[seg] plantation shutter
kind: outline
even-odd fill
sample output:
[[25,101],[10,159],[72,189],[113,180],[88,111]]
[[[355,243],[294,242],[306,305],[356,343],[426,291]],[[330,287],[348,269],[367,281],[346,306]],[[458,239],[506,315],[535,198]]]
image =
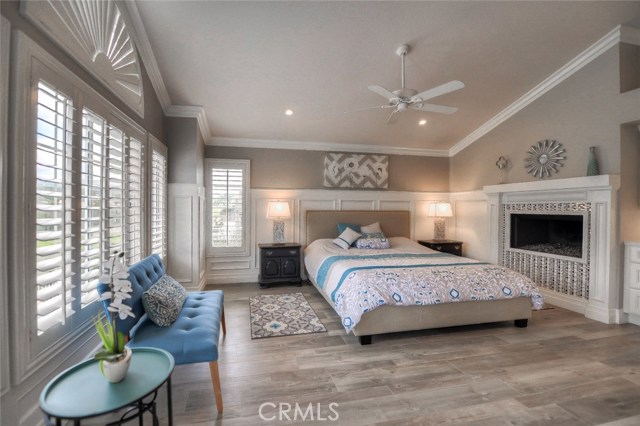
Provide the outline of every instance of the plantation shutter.
[[142,177],[143,163],[143,143],[134,138],[129,138],[127,169],[127,184],[125,195],[128,205],[126,213],[126,244],[127,248],[126,253],[126,263],[131,264],[136,262],[142,259],[142,249],[143,231],[142,227],[143,205],[143,181]]
[[109,127],[107,167],[106,173],[107,177],[107,225],[106,230],[107,252],[103,253],[106,260],[111,252],[124,250],[124,195],[125,165],[125,136],[122,130],[110,124]]
[[243,226],[244,220],[244,190],[243,185],[244,181],[243,176],[244,170],[241,168],[219,168],[213,167],[211,170],[211,237],[212,247],[242,247],[244,232]]
[[165,259],[166,255],[167,237],[167,219],[166,215],[167,197],[167,163],[166,152],[158,148],[154,145],[152,148],[151,173],[151,246],[152,252],[158,254],[161,258]]
[[67,317],[73,314],[72,304],[73,276],[73,210],[74,206],[73,185],[73,123],[74,107],[71,99],[44,81],[39,81],[37,87],[36,126],[36,204],[36,268],[37,330],[38,336],[56,324],[64,324]]
[[103,118],[87,109],[83,109],[82,125],[81,174],[81,234],[80,243],[81,251],[80,255],[81,263],[81,304],[83,308],[97,299],[98,295],[96,289],[101,271],[101,264],[103,260],[103,255],[106,250],[103,232],[105,226],[103,214],[105,205],[104,194],[106,151],[106,122]]

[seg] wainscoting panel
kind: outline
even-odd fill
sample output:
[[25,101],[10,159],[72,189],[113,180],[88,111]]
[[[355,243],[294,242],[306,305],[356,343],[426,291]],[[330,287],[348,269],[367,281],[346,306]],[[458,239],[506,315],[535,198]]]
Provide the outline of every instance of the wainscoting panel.
[[451,231],[447,230],[447,234],[450,239],[458,240],[463,242],[463,256],[484,261],[490,261],[490,256],[489,237],[487,203],[487,196],[481,191],[473,191],[475,192],[455,193],[451,194],[451,202],[455,218],[455,227],[452,227]]
[[342,200],[340,203],[340,210],[376,210],[376,200]]
[[200,228],[204,222],[202,217],[204,197],[204,188],[193,184],[168,184],[168,204],[169,208],[168,215],[168,259],[167,272],[186,288],[191,290],[200,288],[201,275],[202,245],[206,243],[201,241],[201,232]]

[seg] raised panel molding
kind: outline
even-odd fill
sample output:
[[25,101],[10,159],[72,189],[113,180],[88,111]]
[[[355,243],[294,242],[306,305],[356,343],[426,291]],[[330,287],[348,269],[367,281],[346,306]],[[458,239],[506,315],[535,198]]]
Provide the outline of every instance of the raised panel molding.
[[201,213],[201,201],[203,189],[195,184],[170,184],[168,186],[168,259],[167,272],[185,287],[191,291],[202,287],[201,276],[201,255],[201,247],[200,228],[203,224]]

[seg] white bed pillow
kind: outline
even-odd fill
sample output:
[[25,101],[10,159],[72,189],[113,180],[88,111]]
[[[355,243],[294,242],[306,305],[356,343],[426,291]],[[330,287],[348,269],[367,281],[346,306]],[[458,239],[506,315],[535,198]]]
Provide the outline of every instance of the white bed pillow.
[[348,226],[340,235],[340,236],[333,240],[333,243],[344,249],[349,249],[352,243],[362,236],[350,228]]
[[382,233],[382,231],[380,227],[379,222],[375,222],[375,223],[366,226],[362,226],[360,232],[363,234],[375,234]]

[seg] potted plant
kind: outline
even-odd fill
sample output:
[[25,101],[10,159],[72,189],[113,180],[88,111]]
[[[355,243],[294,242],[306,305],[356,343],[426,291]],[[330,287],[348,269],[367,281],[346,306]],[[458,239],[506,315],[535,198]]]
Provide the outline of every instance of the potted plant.
[[115,251],[109,259],[103,266],[103,273],[100,277],[100,282],[109,286],[109,290],[104,292],[98,300],[109,301],[108,308],[110,320],[103,314],[94,319],[94,324],[102,343],[103,349],[93,357],[99,360],[101,372],[110,382],[114,383],[122,381],[126,375],[131,360],[131,349],[125,346],[125,337],[122,332],[117,331],[116,318],[124,319],[135,316],[130,307],[123,302],[130,297],[132,289],[131,284],[128,279],[128,267],[122,263],[124,252]]

